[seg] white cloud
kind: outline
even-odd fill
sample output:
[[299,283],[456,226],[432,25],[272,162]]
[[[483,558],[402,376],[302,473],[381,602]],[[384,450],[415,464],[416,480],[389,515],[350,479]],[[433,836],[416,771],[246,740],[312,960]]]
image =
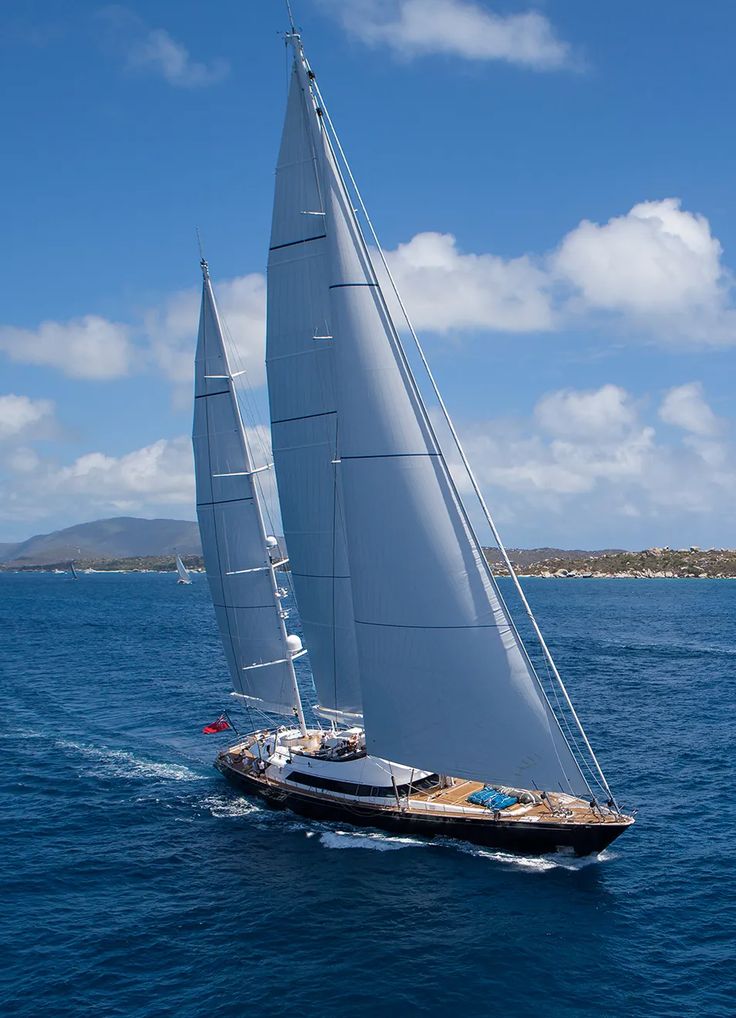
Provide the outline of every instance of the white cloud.
[[696,381],[669,390],[665,395],[659,409],[659,416],[664,422],[678,427],[695,435],[705,437],[712,436],[719,431],[719,422],[704,397],[702,385]]
[[134,357],[130,327],[95,315],[87,315],[64,322],[44,321],[35,330],[6,325],[0,326],[0,349],[16,362],[53,367],[71,377],[95,380],[110,379],[127,375],[132,368]]
[[330,0],[325,4],[332,9],[350,33],[370,45],[386,45],[404,57],[434,54],[446,54],[472,60],[499,60],[537,70],[553,70],[571,65],[572,59],[570,45],[559,38],[548,19],[536,11],[513,14],[496,14],[469,0]]
[[121,5],[110,5],[98,11],[97,18],[105,30],[105,37],[108,47],[123,55],[126,67],[131,71],[156,75],[175,87],[186,88],[204,87],[219,82],[229,73],[229,64],[225,59],[217,58],[208,63],[193,59],[185,45],[175,39],[164,28],[152,28],[136,13]]
[[732,277],[722,260],[722,248],[705,217],[683,210],[678,198],[638,203],[627,213],[600,225],[584,220],[551,253],[504,259],[490,253],[461,253],[452,234],[421,233],[385,254],[411,318],[418,329],[437,332],[496,330],[509,332],[542,331],[587,327],[627,330],[638,338],[673,345],[733,345],[736,341],[736,311],[732,298]]
[[563,390],[546,395],[536,404],[535,419],[542,429],[557,436],[578,438],[584,441],[620,435],[631,428],[636,419],[636,411],[629,393],[617,386],[608,384],[595,391]]
[[460,253],[453,235],[428,232],[416,235],[408,242],[387,253],[387,260],[415,328],[438,332],[461,330],[501,329],[508,331],[540,331],[552,328],[553,316],[548,293],[549,280],[545,273],[526,256],[507,261],[491,254]]
[[176,87],[195,88],[210,85],[223,79],[229,71],[229,64],[221,59],[217,59],[208,64],[193,60],[185,46],[174,39],[164,29],[152,29],[142,38],[133,44],[128,54],[128,66],[133,69],[152,73],[162,77],[170,84]]
[[[542,396],[529,421],[477,423],[464,429],[464,443],[476,476],[487,492],[490,506],[517,534],[527,528],[546,543],[580,547],[589,532],[597,542],[607,526],[612,541],[620,541],[622,532],[640,533],[649,525],[661,544],[704,520],[719,519],[723,504],[736,499],[736,447],[727,441],[715,442],[710,438],[714,424],[708,416],[677,415],[679,424],[688,428],[688,434],[672,440],[658,434],[656,428],[641,418],[640,403],[627,391],[611,384],[594,391],[563,390]],[[535,535],[525,539],[534,544]]]
[[188,517],[194,512],[194,490],[191,440],[187,435],[172,439],[160,439],[146,446],[118,456],[96,451],[83,454],[67,465],[43,458],[33,449],[18,447],[4,462],[10,473],[0,480],[0,520],[18,532],[41,520],[76,522],[81,519],[126,513],[157,516],[185,509]]
[[99,506],[122,510],[139,510],[148,505],[194,504],[194,492],[191,441],[188,435],[173,439],[160,439],[150,445],[117,457],[98,452],[91,452],[77,458],[71,465],[49,471],[46,478],[47,486],[55,495],[84,497],[89,508]]
[[[71,377],[96,381],[111,380],[154,367],[175,385],[183,400],[190,398],[201,295],[199,288],[193,287],[175,293],[143,312],[138,319],[125,324],[90,315],[63,322],[45,321],[34,330],[0,325],[0,350],[17,362],[52,367]],[[219,282],[215,291],[234,369],[247,371],[248,384],[255,388],[263,384],[265,377],[264,357],[265,329],[265,277],[255,273]]]
[[[249,384],[254,387],[262,385],[265,379],[264,353],[265,339],[265,306],[266,286],[263,274],[254,273],[216,283],[215,293],[233,370],[246,370]],[[143,314],[143,331],[154,360],[168,378],[177,385],[191,387],[201,292],[200,288],[190,288],[176,293],[164,301],[161,306],[150,309]]]
[[24,395],[7,394],[0,396],[0,440],[14,438],[20,435],[37,429],[38,425],[42,424],[46,425],[50,423],[53,417],[54,405],[51,401],[42,399],[32,399]]
[[3,464],[5,467],[15,473],[30,473],[37,469],[41,461],[39,456],[35,449],[29,446],[19,446],[14,448],[4,457]]
[[[26,445],[10,449],[0,462],[5,469],[5,477],[0,477],[0,522],[12,523],[16,532],[27,524],[46,519],[73,523],[81,519],[126,513],[154,517],[178,512],[191,519],[195,511],[195,488],[191,436],[184,435],[173,438],[161,438],[145,446],[120,455],[111,455],[98,449],[82,454],[66,465],[44,457]],[[264,495],[266,520],[278,533],[280,527],[273,470],[258,474],[258,482]],[[260,466],[271,461],[270,436],[264,427],[246,427],[246,434],[254,463]]]
[[550,272],[571,287],[578,302],[577,310],[616,312],[635,321],[643,321],[656,330],[709,342],[733,341],[736,337],[736,323],[729,303],[731,278],[721,261],[722,248],[704,216],[683,210],[679,198],[638,203],[625,215],[612,218],[604,225],[583,221],[565,237],[550,259]]

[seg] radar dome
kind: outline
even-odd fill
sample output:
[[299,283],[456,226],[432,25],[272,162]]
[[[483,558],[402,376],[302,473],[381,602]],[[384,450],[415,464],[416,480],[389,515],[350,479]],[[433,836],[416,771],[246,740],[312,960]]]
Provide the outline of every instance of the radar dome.
[[299,636],[295,634],[291,634],[287,636],[286,641],[287,648],[290,654],[294,655],[298,653],[302,650],[302,642]]

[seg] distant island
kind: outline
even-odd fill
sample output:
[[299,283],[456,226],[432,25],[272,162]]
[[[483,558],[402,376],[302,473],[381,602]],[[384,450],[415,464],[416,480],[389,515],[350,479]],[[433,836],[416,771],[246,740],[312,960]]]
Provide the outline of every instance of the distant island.
[[[184,520],[117,517],[82,524],[30,538],[17,544],[0,543],[0,571],[42,571],[65,570],[73,559],[77,570],[147,572],[175,572],[175,556],[178,552],[189,570],[204,570],[197,522]],[[693,545],[686,549],[654,547],[639,551],[608,549],[590,551],[552,548],[509,549],[509,556],[517,573],[523,576],[564,579],[569,578],[736,578],[736,550],[723,548],[702,549]],[[485,553],[495,572],[503,576],[508,572],[497,549],[486,548]]]
[[[115,517],[76,525],[49,533],[37,535],[16,544],[0,543],[0,568],[44,568],[66,567],[71,560],[83,568],[114,568],[113,563],[117,563],[116,567],[134,569],[159,567],[157,560],[173,563],[177,552],[184,558],[202,555],[197,522],[189,520],[161,519],[146,519],[134,517]],[[144,565],[148,562],[156,561],[155,565]],[[130,563],[121,567],[120,561]]]

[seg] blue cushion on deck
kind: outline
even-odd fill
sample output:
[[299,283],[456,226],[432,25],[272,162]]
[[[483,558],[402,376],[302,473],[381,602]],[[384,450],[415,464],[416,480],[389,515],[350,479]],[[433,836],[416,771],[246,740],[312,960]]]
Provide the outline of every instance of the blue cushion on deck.
[[485,786],[484,788],[472,793],[468,796],[466,801],[496,811],[505,809],[517,803],[517,798],[506,795],[489,786]]

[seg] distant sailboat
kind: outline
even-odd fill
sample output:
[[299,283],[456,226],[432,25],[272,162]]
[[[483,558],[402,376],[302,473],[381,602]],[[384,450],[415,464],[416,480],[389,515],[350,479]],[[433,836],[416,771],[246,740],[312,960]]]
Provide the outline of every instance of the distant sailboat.
[[191,584],[192,580],[189,572],[185,566],[178,552],[176,555],[176,567],[178,575],[177,584]]
[[[198,517],[208,581],[236,695],[251,707],[294,719],[287,727],[268,724],[223,750],[215,764],[237,787],[311,817],[379,826],[391,831],[447,835],[501,848],[539,853],[568,847],[581,855],[602,850],[634,821],[617,807],[489,515],[489,521],[545,657],[545,686],[512,620],[452,476],[392,316],[354,209],[362,203],[297,33],[292,24],[293,69],[278,165],[268,272],[267,363],[274,462],[290,570],[319,703],[314,712],[331,723],[329,729],[306,724],[293,661],[305,653],[299,636],[288,634],[272,555],[274,540],[267,535],[258,475],[271,464],[254,462],[244,430],[206,261],[195,371],[194,449]],[[448,415],[445,420],[483,508],[487,512]]]
[[74,579],[78,579],[79,577],[77,572],[73,561],[70,561],[69,566],[71,574]]

